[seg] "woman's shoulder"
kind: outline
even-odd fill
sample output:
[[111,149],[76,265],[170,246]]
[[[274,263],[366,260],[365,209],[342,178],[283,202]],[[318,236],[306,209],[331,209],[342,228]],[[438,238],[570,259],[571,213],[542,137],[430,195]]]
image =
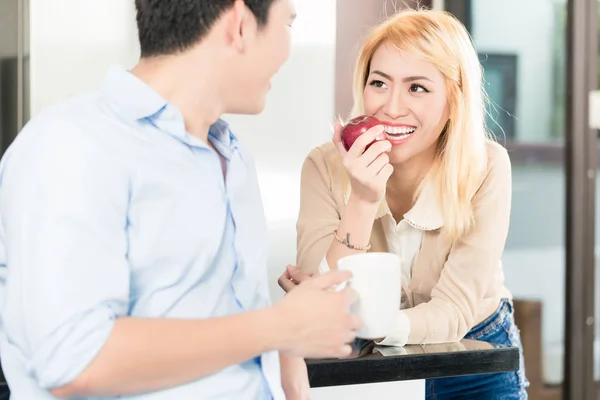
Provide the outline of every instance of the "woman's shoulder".
[[512,190],[512,177],[510,157],[506,148],[499,143],[489,139],[486,145],[487,160],[485,170],[473,202],[478,203],[488,201],[496,201],[500,198],[509,197]]
[[504,164],[510,164],[510,160],[507,149],[499,143],[493,140],[487,140],[486,148],[487,152],[488,163],[494,165],[499,164],[497,163]]
[[333,142],[328,142],[312,149],[306,158],[305,163],[305,167],[308,163],[314,170],[315,168],[323,175],[329,175],[330,179],[336,180],[344,178],[344,170],[341,158],[337,149]]
[[343,199],[348,189],[349,180],[343,165],[342,160],[336,147],[332,141],[313,148],[305,159],[302,172],[302,180],[305,182],[320,181],[324,183],[337,200]]
[[325,143],[313,148],[306,158],[320,164],[324,163],[329,164],[339,162],[340,157],[336,147],[333,142],[327,142]]
[[507,149],[499,143],[489,139],[486,146],[487,156],[487,171],[485,180],[497,178],[504,176],[511,176],[511,164],[509,155]]

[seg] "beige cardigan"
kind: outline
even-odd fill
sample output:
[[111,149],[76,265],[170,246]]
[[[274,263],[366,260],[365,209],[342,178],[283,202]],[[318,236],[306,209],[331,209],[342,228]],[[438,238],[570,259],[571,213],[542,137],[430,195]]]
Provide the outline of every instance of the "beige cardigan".
[[[449,342],[461,340],[472,328],[495,312],[502,298],[512,299],[511,294],[504,285],[504,276],[500,260],[508,233],[511,202],[511,164],[506,150],[497,143],[490,142],[488,146],[488,169],[487,174],[473,200],[475,224],[471,231],[453,244],[444,239],[443,219],[440,214],[434,196],[425,188],[413,207],[406,216],[410,215],[412,221],[423,221],[423,225],[442,226],[438,229],[425,230],[420,251],[412,271],[411,283],[404,288],[411,308],[404,310],[410,322],[410,333],[407,344],[419,344]],[[325,255],[332,241],[332,235],[340,221],[340,211],[345,206],[349,192],[349,181],[336,148],[331,142],[312,150],[302,167],[300,211],[297,226],[297,265],[306,272],[318,273],[319,264]],[[371,238],[372,252],[389,251],[380,217],[390,212],[385,200],[381,205],[375,219]]]

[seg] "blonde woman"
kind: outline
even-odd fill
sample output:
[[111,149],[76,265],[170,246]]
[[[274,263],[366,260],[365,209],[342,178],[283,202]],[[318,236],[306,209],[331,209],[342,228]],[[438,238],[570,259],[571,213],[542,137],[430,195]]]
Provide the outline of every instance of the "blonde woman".
[[[421,10],[399,12],[371,31],[362,48],[355,71],[353,116],[370,115],[382,122],[363,135],[346,151],[340,140],[340,126],[336,127],[334,140],[315,149],[308,155],[302,170],[300,211],[298,222],[298,268],[290,267],[279,280],[286,291],[311,275],[335,269],[339,257],[365,251],[386,251],[397,253],[403,260],[403,296],[394,334],[380,340],[382,345],[422,344],[458,341],[464,338],[483,340],[497,345],[522,346],[518,329],[514,323],[511,294],[505,286],[501,258],[508,231],[511,202],[511,164],[505,149],[487,137],[481,67],[470,39],[463,25],[447,12]],[[427,385],[427,399],[458,398],[527,399],[523,361],[518,372],[430,380]],[[386,139],[366,148],[382,131],[386,131]]]

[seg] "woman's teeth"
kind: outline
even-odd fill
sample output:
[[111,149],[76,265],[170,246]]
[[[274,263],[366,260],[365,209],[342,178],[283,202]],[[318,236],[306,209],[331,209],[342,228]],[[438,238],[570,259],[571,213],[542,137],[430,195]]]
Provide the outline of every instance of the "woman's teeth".
[[401,140],[406,138],[415,131],[416,127],[409,127],[405,126],[401,127],[393,126],[385,126],[386,138],[389,140]]

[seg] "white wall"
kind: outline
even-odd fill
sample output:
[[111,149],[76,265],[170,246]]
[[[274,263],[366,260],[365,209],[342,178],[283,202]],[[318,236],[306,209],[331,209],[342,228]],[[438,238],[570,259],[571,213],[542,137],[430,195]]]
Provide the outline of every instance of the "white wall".
[[276,281],[287,264],[295,264],[296,245],[295,226],[298,211],[300,170],[304,160],[311,149],[331,139],[334,114],[334,77],[336,0],[295,0],[298,16],[293,28],[293,46],[290,58],[273,80],[265,111],[260,116],[225,116],[235,132],[251,146],[255,154],[263,198],[270,231],[270,254],[269,265],[270,287],[274,300],[280,299],[283,294]]
[[444,10],[445,8],[445,4],[444,0],[433,0],[432,3],[432,8],[436,10]]
[[63,99],[84,91],[96,89],[103,79],[109,66],[113,63],[128,67],[132,66],[139,56],[133,0],[30,0],[30,16],[31,26],[30,35],[31,63],[31,112],[32,116],[45,107]]

